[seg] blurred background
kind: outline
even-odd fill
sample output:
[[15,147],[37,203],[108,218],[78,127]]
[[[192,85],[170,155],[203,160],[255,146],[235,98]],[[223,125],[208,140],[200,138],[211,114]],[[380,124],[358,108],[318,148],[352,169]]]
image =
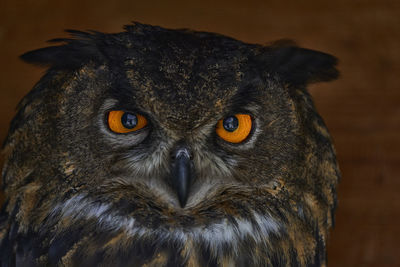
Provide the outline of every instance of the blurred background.
[[46,46],[45,40],[65,36],[62,29],[91,29],[108,32],[120,32],[123,25],[135,21],[172,28],[189,28],[197,30],[217,32],[248,42],[264,44],[277,39],[288,38],[296,40],[299,45],[333,54],[340,59],[341,79],[331,83],[313,85],[309,88],[317,107],[333,136],[343,177],[339,187],[339,204],[336,216],[336,225],[331,234],[328,251],[328,266],[400,266],[400,90],[399,86],[400,66],[400,0],[348,1],[344,0],[330,1],[311,0],[297,1],[238,1],[234,0],[218,1],[203,0],[189,1],[121,0],[117,1],[83,0],[58,1],[52,0],[0,0],[0,141],[4,140],[18,101],[29,91],[45,70],[25,64],[18,59],[19,55],[27,51]]

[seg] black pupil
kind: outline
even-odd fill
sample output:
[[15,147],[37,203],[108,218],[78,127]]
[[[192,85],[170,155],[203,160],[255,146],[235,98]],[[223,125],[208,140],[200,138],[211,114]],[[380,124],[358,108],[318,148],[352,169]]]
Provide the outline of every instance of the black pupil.
[[129,113],[124,113],[121,119],[121,121],[124,127],[128,129],[132,129],[132,128],[136,127],[137,123],[138,120],[136,115]]
[[238,127],[239,123],[237,117],[235,116],[228,116],[230,117],[226,117],[223,121],[223,126],[226,131],[231,132],[235,131]]

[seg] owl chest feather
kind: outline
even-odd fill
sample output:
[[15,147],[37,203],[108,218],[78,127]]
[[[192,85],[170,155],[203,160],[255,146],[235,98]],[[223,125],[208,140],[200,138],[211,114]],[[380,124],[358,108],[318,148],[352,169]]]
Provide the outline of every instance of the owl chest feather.
[[[12,241],[8,247],[10,260],[13,256],[17,265],[26,266],[39,266],[43,265],[60,266],[244,266],[307,266],[319,258],[324,246],[317,233],[315,240],[311,239],[304,233],[297,233],[298,237],[303,235],[305,239],[297,243],[292,235],[296,234],[287,232],[287,224],[277,220],[268,214],[261,214],[254,212],[246,218],[227,220],[219,220],[207,225],[199,225],[191,227],[174,227],[166,225],[160,225],[156,228],[139,222],[133,217],[120,215],[107,204],[93,202],[83,195],[78,195],[63,203],[56,206],[43,226],[46,230],[36,231],[32,228],[17,235],[18,231],[18,224],[14,223],[9,230],[7,239]],[[301,256],[306,249],[310,250],[307,258]],[[309,255],[314,255],[311,259]]]

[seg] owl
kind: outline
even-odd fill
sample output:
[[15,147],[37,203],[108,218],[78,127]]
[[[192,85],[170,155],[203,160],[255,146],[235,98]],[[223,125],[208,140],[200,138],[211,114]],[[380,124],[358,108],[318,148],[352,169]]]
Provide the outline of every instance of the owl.
[[3,146],[5,161],[2,172],[6,198],[0,213],[0,266],[292,266],[325,266],[327,238],[334,219],[337,183],[340,175],[331,138],[306,89],[309,83],[334,80],[338,75],[336,58],[327,54],[299,47],[291,41],[279,41],[268,45],[248,44],[219,34],[182,29],[174,30],[137,23],[126,26],[123,32],[113,34],[69,30],[70,38],[50,40],[55,45],[26,53],[22,57],[23,61],[47,67],[47,72],[20,103]]

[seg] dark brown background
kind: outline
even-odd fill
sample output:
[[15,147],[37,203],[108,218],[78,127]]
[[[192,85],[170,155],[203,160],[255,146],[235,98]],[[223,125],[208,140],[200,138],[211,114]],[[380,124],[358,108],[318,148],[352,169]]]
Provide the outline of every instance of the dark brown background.
[[187,28],[217,32],[235,37],[248,42],[266,43],[279,38],[291,38],[297,40],[300,45],[334,54],[340,59],[341,79],[333,83],[313,85],[310,89],[318,108],[333,135],[343,176],[339,189],[339,203],[336,226],[332,233],[329,248],[329,266],[400,266],[400,154],[400,92],[399,88],[400,62],[400,0],[351,1],[321,1],[317,0],[297,1],[159,1],[98,1],[73,0],[60,2],[52,0],[0,0],[0,140],[4,139],[17,102],[26,94],[45,70],[24,64],[16,58],[25,51],[43,47],[45,40],[65,35],[62,30],[66,28],[99,30],[109,32],[121,31],[121,26],[133,20],[173,28]]

